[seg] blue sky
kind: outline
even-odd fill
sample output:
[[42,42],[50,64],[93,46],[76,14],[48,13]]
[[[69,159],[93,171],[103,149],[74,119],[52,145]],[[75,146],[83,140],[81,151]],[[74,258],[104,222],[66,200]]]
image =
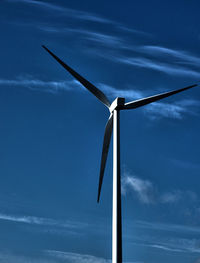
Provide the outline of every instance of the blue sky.
[[[1,20],[0,120],[1,124],[0,133],[1,142],[0,153],[0,262],[33,263],[58,263],[62,262],[77,263],[109,263],[111,258],[112,159],[112,146],[110,150],[100,204],[96,203],[102,143],[105,125],[109,114],[104,106],[82,87],[68,74],[41,48],[42,43],[104,92],[112,100],[118,96],[125,97],[127,101],[191,85],[200,80],[200,42],[199,11],[200,5],[198,1],[125,1],[70,1],[2,0],[0,10]],[[200,155],[200,91],[197,87],[193,89],[137,110],[121,112],[121,143],[123,238],[123,260],[127,263],[178,263],[200,263],[200,193],[199,189]]]

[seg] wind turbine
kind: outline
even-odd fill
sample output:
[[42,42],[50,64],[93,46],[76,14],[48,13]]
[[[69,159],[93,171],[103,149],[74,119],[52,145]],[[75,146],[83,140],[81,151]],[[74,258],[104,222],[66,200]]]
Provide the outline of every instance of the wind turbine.
[[113,130],[113,201],[112,224],[112,263],[122,263],[122,234],[121,211],[121,190],[120,167],[120,110],[125,110],[138,108],[170,96],[197,86],[199,84],[196,84],[183,88],[144,98],[125,103],[125,99],[118,97],[111,103],[110,102],[104,93],[70,67],[60,59],[52,52],[48,48],[43,45],[42,47],[62,66],[75,78],[87,89],[95,96],[109,109],[110,115],[105,128],[102,153],[101,159],[101,163],[99,180],[97,203],[100,199],[101,190],[107,158],[111,137]]

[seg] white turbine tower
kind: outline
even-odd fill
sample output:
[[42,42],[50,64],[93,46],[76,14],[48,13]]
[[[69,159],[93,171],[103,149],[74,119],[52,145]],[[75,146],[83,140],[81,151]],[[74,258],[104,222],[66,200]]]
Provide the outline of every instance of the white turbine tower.
[[133,101],[126,103],[124,98],[116,98],[111,104],[105,94],[84,78],[66,64],[54,54],[46,47],[43,45],[42,47],[59,63],[74,77],[87,89],[103,103],[110,111],[110,115],[106,125],[105,129],[101,162],[99,181],[97,202],[99,202],[100,196],[104,173],[108,153],[112,132],[113,129],[113,203],[112,226],[112,263],[122,263],[122,234],[121,211],[121,190],[120,167],[120,110],[125,110],[138,108],[175,94],[197,86],[196,84],[183,88],[141,99]]

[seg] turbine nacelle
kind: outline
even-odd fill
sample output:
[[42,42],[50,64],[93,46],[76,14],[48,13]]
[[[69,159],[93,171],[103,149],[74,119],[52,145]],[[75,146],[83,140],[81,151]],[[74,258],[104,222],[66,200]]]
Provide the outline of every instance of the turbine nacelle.
[[111,113],[115,110],[119,110],[124,108],[123,107],[125,102],[125,98],[117,97],[112,103],[110,107],[109,108],[110,113]]

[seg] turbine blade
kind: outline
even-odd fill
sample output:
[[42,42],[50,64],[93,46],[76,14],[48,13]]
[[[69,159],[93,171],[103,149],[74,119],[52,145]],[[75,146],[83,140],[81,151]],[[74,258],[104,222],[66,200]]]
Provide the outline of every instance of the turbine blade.
[[141,99],[126,103],[125,104],[123,107],[123,109],[134,109],[151,103],[159,100],[170,96],[175,94],[186,90],[195,87],[199,85],[197,84],[195,84],[184,88],[160,94],[145,98]]
[[80,75],[70,67],[66,64],[54,54],[45,46],[43,44],[42,46],[53,58],[57,60],[57,62],[63,66],[71,75],[75,78],[87,89],[100,100],[103,104],[109,108],[111,104],[110,103],[108,99],[104,93]]
[[98,195],[97,202],[99,202],[101,191],[102,184],[103,180],[105,167],[107,159],[108,152],[111,138],[113,127],[113,114],[111,114],[107,122],[104,135],[103,147],[102,151],[101,162],[100,174],[99,178]]

